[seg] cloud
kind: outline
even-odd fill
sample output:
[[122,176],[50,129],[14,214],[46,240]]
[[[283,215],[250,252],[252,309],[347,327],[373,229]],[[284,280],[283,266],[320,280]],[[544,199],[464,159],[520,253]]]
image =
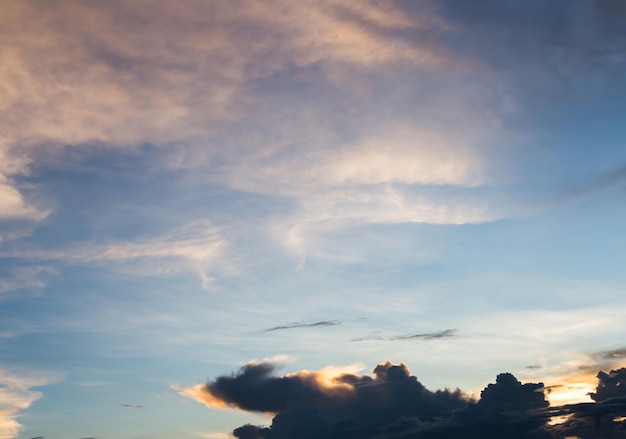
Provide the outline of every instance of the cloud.
[[0,369],[0,439],[12,439],[17,437],[23,426],[17,421],[23,411],[29,408],[31,404],[42,397],[42,393],[34,390],[31,388],[45,386],[60,381],[60,376],[38,373],[12,373],[4,369]]
[[495,384],[490,384],[482,391],[478,406],[486,410],[505,412],[513,410],[522,410],[547,407],[548,403],[543,394],[543,384],[530,383],[522,384],[510,373],[504,373],[497,375]]
[[448,329],[440,331],[431,333],[418,334],[398,336],[391,338],[397,340],[424,339],[427,340],[431,340],[435,339],[455,337],[457,332],[457,329]]
[[[579,402],[584,401],[590,401],[598,390],[603,380],[598,374],[598,370],[622,370],[626,365],[624,358],[624,348],[588,352],[581,354],[581,359],[574,361],[567,362],[554,369],[557,374],[551,377],[545,377],[551,390],[548,396],[553,405]],[[609,384],[611,374],[604,378]]]
[[[395,224],[403,222],[462,224],[492,221],[524,211],[478,191],[472,195],[462,189],[481,187],[498,179],[500,145],[516,136],[505,125],[522,95],[517,85],[540,79],[560,83],[543,62],[571,62],[566,72],[576,72],[579,64],[613,60],[621,47],[615,9],[601,2],[586,6],[576,2],[571,16],[555,5],[532,6],[533,15],[517,4],[509,8],[495,3],[479,11],[449,2],[412,4],[329,0],[304,6],[278,0],[270,6],[242,0],[235,9],[229,1],[190,1],[175,9],[167,1],[87,3],[62,1],[57,8],[43,7],[36,2],[13,2],[0,29],[0,38],[8,43],[0,61],[2,87],[0,161],[8,157],[6,168],[0,168],[0,215],[40,219],[49,211],[37,206],[10,176],[27,172],[32,161],[43,160],[41,152],[63,145],[87,150],[95,144],[114,149],[154,144],[160,165],[169,169],[201,170],[203,178],[232,189],[289,198],[299,206],[298,212],[275,225],[284,243],[307,252],[306,235],[351,224]],[[426,186],[457,188],[456,196],[428,193]],[[527,58],[541,48],[542,62]],[[509,40],[526,49],[511,53]],[[550,52],[564,47],[565,57]],[[507,38],[494,38],[483,27]]]
[[[227,375],[197,386],[188,395],[212,407],[220,404],[245,410],[276,413],[269,427],[246,424],[234,430],[233,435],[240,439],[271,439],[285,437],[328,439],[340,437],[350,439],[431,439],[476,438],[561,439],[567,436],[591,437],[591,431],[601,435],[624,427],[622,418],[626,413],[626,396],[622,382],[626,376],[626,369],[614,370],[609,373],[599,372],[596,402],[549,406],[544,383],[522,383],[509,373],[500,373],[493,384],[486,385],[477,401],[457,390],[430,391],[423,386],[404,364],[393,364],[387,361],[372,370],[372,376],[343,373],[331,375],[322,380],[318,372],[302,371],[281,376],[275,376],[276,364],[268,362],[248,364],[232,375]],[[557,418],[565,418],[564,422],[556,424],[550,421]]]
[[[184,7],[174,8],[164,0],[130,5],[123,2],[87,5],[63,1],[58,8],[41,8],[36,2],[15,2],[3,27],[3,35],[12,35],[11,44],[3,54],[0,76],[4,85],[3,109],[7,116],[2,125],[4,135],[16,141],[56,141],[75,145],[96,140],[119,145],[168,142],[203,137],[215,131],[218,122],[227,123],[242,110],[236,104],[249,104],[248,97],[241,95],[247,81],[268,76],[291,65],[300,67],[318,64],[386,68],[390,62],[431,66],[446,63],[445,54],[426,39],[418,45],[396,37],[397,33],[441,28],[442,24],[430,19],[410,20],[396,7],[381,7],[373,3],[330,1],[297,7],[286,1],[277,1],[270,7],[243,0],[235,10],[229,1],[216,1],[210,5],[197,1],[187,2]],[[32,23],[37,32],[21,27],[24,22]]]
[[40,210],[26,202],[23,195],[19,191],[10,181],[8,178],[0,175],[0,220],[17,219],[25,219],[40,220],[46,217],[48,213]]
[[56,273],[56,271],[51,267],[36,265],[31,266],[17,267],[6,270],[2,270],[2,278],[0,278],[0,294],[22,289],[33,290],[39,290],[45,287],[47,277]]
[[36,206],[26,199],[25,195],[21,191],[13,177],[27,174],[27,170],[28,158],[11,150],[7,144],[4,138],[0,138],[0,221],[6,222],[6,221],[22,219],[38,221],[43,219],[49,214],[48,210]]
[[416,334],[402,335],[389,337],[375,336],[354,339],[351,341],[381,340],[416,340],[420,339],[425,340],[432,340],[446,338],[456,337],[458,329],[447,329],[445,330],[428,333]]
[[608,373],[601,371],[597,374],[598,382],[596,392],[589,394],[594,401],[599,402],[605,401],[612,398],[619,398],[626,399],[626,368],[621,368],[617,370],[612,370]]
[[[56,8],[42,8],[35,2],[15,2],[0,34],[11,42],[3,55],[0,82],[4,87],[1,128],[6,138],[2,151],[16,157],[25,171],[47,151],[63,145],[86,150],[96,144],[112,149],[156,145],[157,162],[167,169],[202,170],[205,179],[234,189],[293,199],[302,209],[288,221],[292,226],[316,224],[319,231],[335,220],[362,223],[429,222],[452,224],[489,221],[502,216],[479,203],[443,200],[420,192],[418,185],[473,187],[484,183],[489,157],[481,147],[494,131],[492,124],[472,109],[475,96],[465,82],[462,88],[450,81],[434,86],[432,73],[459,63],[438,37],[455,32],[433,10],[423,7],[419,16],[411,16],[394,4],[331,0],[298,7],[281,0],[269,6],[242,0],[236,9],[230,2],[186,2],[185,7],[173,8],[168,2],[87,4],[63,2]],[[22,217],[36,214],[14,184],[7,183],[5,204]],[[390,109],[407,106],[417,98],[425,108],[400,118]],[[302,89],[310,91],[305,100],[294,98]],[[404,83],[390,94],[390,84]],[[381,104],[374,107],[363,105],[374,100]],[[449,119],[455,120],[455,130],[449,130]]]
[[342,322],[335,320],[329,321],[322,321],[311,323],[306,323],[300,322],[292,323],[285,325],[277,326],[263,330],[262,332],[270,332],[280,330],[292,329],[297,328],[304,328],[321,327],[334,326],[338,325]]
[[590,358],[602,361],[602,360],[615,361],[626,361],[626,348],[619,348],[619,349],[599,351],[594,352],[590,354]]
[[[202,397],[201,401],[210,406],[220,404],[251,411],[278,413],[269,432],[288,437],[322,437],[333,432],[350,431],[362,434],[375,431],[376,427],[392,421],[399,416],[415,415],[431,421],[441,416],[449,416],[455,409],[466,406],[470,400],[458,390],[453,392],[449,390],[430,392],[412,375],[404,364],[395,365],[387,362],[376,367],[372,372],[374,376],[332,370],[302,371],[275,377],[276,365],[272,363],[247,364],[237,374],[219,377],[213,381],[193,388],[193,397]],[[256,430],[251,427],[243,427],[238,433],[247,437]]]
[[348,398],[353,387],[333,377],[329,377],[321,372],[311,372],[305,371],[281,377],[273,377],[273,372],[278,368],[277,364],[268,362],[260,363],[255,362],[243,366],[238,374],[228,377],[220,377],[216,381],[194,388],[192,394],[200,397],[205,404],[220,407],[229,406],[251,411],[276,413],[283,409],[291,399],[314,401],[318,404],[332,406],[335,399]]
[[[224,255],[226,241],[221,236],[218,229],[205,222],[189,224],[166,234],[132,242],[118,242],[107,244],[84,245],[64,250],[47,250],[15,251],[0,253],[0,257],[19,259],[54,261],[77,264],[109,266],[118,270],[143,275],[172,275],[181,273],[194,272],[199,276],[205,288],[210,288],[213,280],[210,273],[218,264],[218,258]],[[224,264],[220,264],[224,270],[230,269]]]

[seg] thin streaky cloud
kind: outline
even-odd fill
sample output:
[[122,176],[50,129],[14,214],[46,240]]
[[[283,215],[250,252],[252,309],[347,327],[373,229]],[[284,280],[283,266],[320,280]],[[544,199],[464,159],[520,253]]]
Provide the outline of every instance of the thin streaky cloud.
[[441,331],[429,333],[418,334],[398,336],[391,338],[394,340],[400,340],[421,339],[430,340],[437,339],[455,337],[458,330],[456,329],[447,329]]
[[351,340],[351,341],[356,342],[360,341],[379,340],[389,340],[389,338],[387,338],[380,336],[367,336],[369,337],[356,338]]
[[[17,259],[62,262],[79,265],[109,266],[120,271],[143,275],[173,275],[194,271],[200,278],[204,287],[209,290],[214,279],[211,273],[216,265],[219,257],[224,255],[227,242],[218,228],[204,222],[186,225],[171,232],[161,235],[127,242],[112,242],[108,244],[83,244],[77,247],[58,250],[43,249],[37,250],[0,252],[0,257]],[[0,291],[17,288],[22,277],[5,284],[0,282]],[[29,282],[21,281],[27,286],[44,287],[34,278]],[[220,266],[226,270],[225,259],[220,257]],[[30,274],[36,268],[30,268],[25,274]],[[46,271],[43,267],[36,272]]]
[[590,356],[595,359],[610,360],[614,360],[618,361],[618,360],[622,359],[626,360],[626,347],[613,350],[600,351],[591,353]]
[[426,333],[403,335],[388,337],[379,336],[375,335],[367,337],[352,339],[351,341],[355,342],[359,341],[380,340],[386,341],[407,340],[416,340],[420,339],[425,340],[434,340],[439,339],[456,337],[458,330],[456,329],[447,329],[441,331]]
[[341,322],[336,320],[332,320],[328,321],[321,321],[310,323],[297,322],[284,325],[277,326],[262,330],[261,332],[270,332],[274,331],[291,329],[302,328],[325,327],[331,326],[335,326],[341,324]]

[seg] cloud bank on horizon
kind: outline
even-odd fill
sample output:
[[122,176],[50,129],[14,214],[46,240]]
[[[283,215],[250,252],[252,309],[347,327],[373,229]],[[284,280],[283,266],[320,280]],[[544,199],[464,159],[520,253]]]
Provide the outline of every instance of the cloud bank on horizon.
[[403,363],[395,365],[388,361],[371,370],[374,376],[341,372],[330,375],[323,372],[303,371],[275,377],[277,364],[269,362],[255,362],[245,365],[235,374],[227,375],[194,387],[180,390],[182,394],[212,407],[234,407],[245,411],[271,413],[275,415],[269,428],[247,424],[234,429],[233,436],[240,439],[305,438],[370,438],[374,439],[409,438],[419,439],[441,438],[561,438],[565,437],[594,438],[623,437],[626,433],[626,368],[598,373],[596,392],[590,395],[594,402],[551,406],[546,398],[547,390],[543,383],[522,383],[509,373],[499,373],[495,382],[482,389],[478,401],[457,389],[431,391],[425,388]]
[[[346,370],[339,382],[325,364],[374,364],[382,358],[402,358],[437,387],[479,389],[502,369],[553,389],[545,398],[561,408],[613,390],[611,369],[621,377],[626,308],[624,258],[626,167],[626,5],[621,0],[532,0],[426,1],[330,0],[306,2],[112,0],[107,2],[4,0],[0,10],[0,439],[43,436],[51,439],[97,433],[101,437],[150,436],[158,439],[224,437],[243,417],[187,410],[176,393],[163,397],[168,384],[207,374],[215,377],[250,358],[289,356],[296,372],[278,378],[270,362],[245,367],[241,373],[185,391],[210,404],[278,414],[272,427],[238,429],[239,437],[276,437],[297,418],[329,434],[409,435],[416,431],[443,437],[469,412],[483,413],[487,404],[457,392],[429,392],[404,366],[382,365],[379,374],[393,373],[415,393],[410,412],[394,419],[396,406],[371,406],[369,397],[395,394],[396,383]],[[560,427],[547,425],[548,408],[536,406],[529,432],[550,434],[584,420],[573,407],[570,420]],[[286,395],[269,408],[231,396],[252,386]],[[381,410],[381,422],[367,427],[355,407]],[[334,403],[359,425],[348,424],[325,413]],[[289,405],[304,395],[317,405],[304,414]],[[129,401],[142,401],[146,409],[114,411]],[[607,391],[594,384],[597,370],[606,370]],[[426,401],[437,411],[425,416],[416,407]],[[517,380],[503,375],[501,384],[517,390]],[[164,425],[170,413],[181,419],[179,427]],[[597,400],[589,410],[609,410],[610,404]]]

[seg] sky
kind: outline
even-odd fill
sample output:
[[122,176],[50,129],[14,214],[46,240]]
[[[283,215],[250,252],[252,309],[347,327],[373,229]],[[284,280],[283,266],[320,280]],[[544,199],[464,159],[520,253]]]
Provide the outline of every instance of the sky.
[[[489,437],[483,429],[511,438],[510,425],[524,437],[581,437],[588,413],[626,414],[612,398],[626,395],[626,253],[626,4],[619,0],[268,1],[228,0],[171,2],[156,0],[67,1],[3,0],[0,4],[0,439],[34,438],[199,439],[307,437],[417,438]],[[502,421],[501,407],[519,414]]]

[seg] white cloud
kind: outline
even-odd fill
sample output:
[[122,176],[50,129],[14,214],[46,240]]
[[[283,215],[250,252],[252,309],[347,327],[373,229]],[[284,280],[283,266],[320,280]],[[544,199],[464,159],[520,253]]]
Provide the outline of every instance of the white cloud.
[[0,141],[0,220],[17,219],[23,219],[40,220],[44,218],[48,215],[47,211],[39,209],[27,201],[24,196],[16,186],[11,176],[27,173],[28,158],[22,154],[18,154],[10,149],[6,139],[2,138]]
[[370,138],[353,150],[340,152],[334,159],[329,159],[327,166],[329,183],[333,185],[397,183],[415,184],[456,185],[468,186],[479,183],[481,178],[483,162],[467,145],[462,144],[451,136],[435,132],[423,132],[419,130],[409,130],[405,133],[399,133],[395,129],[393,134],[383,139]]
[[45,215],[26,202],[19,190],[7,182],[7,179],[0,176],[0,220],[5,219],[15,219],[20,218],[39,219],[45,216]]
[[[306,242],[314,241],[319,234],[349,226],[368,224],[427,223],[438,224],[463,224],[493,221],[511,215],[511,203],[478,192],[479,187],[490,180],[489,169],[492,165],[488,150],[498,132],[488,133],[491,125],[480,118],[468,117],[474,127],[453,132],[445,126],[426,127],[426,122],[405,120],[400,122],[378,124],[373,127],[363,127],[358,139],[347,142],[323,124],[325,108],[320,108],[303,121],[297,116],[284,122],[287,127],[280,144],[246,160],[235,158],[228,162],[224,176],[231,187],[245,191],[283,197],[297,201],[297,208],[291,215],[278,219],[270,228],[276,231],[281,242],[298,253],[308,253]],[[320,126],[311,138],[301,138],[311,124]],[[345,123],[356,129],[367,121],[345,121],[338,115],[339,123]],[[458,106],[467,105],[461,101]]]
[[31,404],[42,397],[42,393],[38,391],[32,390],[32,388],[52,384],[60,380],[59,376],[39,373],[19,374],[10,373],[4,369],[0,369],[0,439],[12,439],[18,436],[22,426],[18,421],[20,414],[31,406]]

